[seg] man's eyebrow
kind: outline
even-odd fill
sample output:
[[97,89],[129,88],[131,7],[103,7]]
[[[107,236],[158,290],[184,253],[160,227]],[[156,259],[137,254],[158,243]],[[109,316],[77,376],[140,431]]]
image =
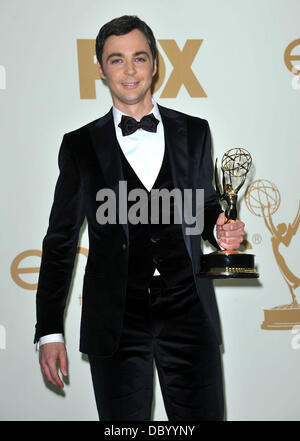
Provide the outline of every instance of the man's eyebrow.
[[112,53],[109,55],[108,56],[106,59],[107,62],[110,58],[115,57],[121,57],[125,55],[121,53],[115,53],[117,52],[113,53]]
[[139,51],[135,53],[134,56],[145,55],[149,58],[149,56],[148,52],[144,51]]
[[[123,53],[115,52],[110,54],[109,54],[107,58],[106,59],[106,63],[110,58],[117,57],[124,57],[124,55]],[[148,52],[144,51],[138,51],[134,53],[133,56],[145,55],[146,56],[149,58],[151,57],[149,56]]]

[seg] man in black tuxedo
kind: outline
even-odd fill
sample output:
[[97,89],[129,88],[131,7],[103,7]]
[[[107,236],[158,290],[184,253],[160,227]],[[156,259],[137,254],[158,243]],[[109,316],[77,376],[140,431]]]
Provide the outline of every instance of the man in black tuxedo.
[[[63,315],[70,284],[80,228],[86,216],[88,225],[89,251],[84,278],[80,340],[80,351],[88,354],[99,417],[102,420],[150,420],[153,389],[153,359],[157,366],[164,403],[169,420],[222,420],[224,413],[222,376],[219,346],[221,342],[219,317],[213,286],[210,280],[199,277],[201,246],[201,237],[208,240],[217,248],[236,249],[244,238],[244,224],[239,221],[227,225],[212,183],[213,174],[210,131],[206,120],[194,117],[157,105],[151,97],[151,85],[157,70],[157,56],[154,36],[150,28],[136,16],[123,16],[103,25],[96,39],[96,51],[100,75],[108,84],[114,105],[106,115],[64,136],[59,154],[60,173],[56,186],[47,233],[44,239],[37,294],[37,320],[35,338],[40,347],[40,363],[44,378],[60,388],[64,386],[58,372],[58,364],[63,376],[67,375],[67,357],[64,342]],[[126,198],[132,190],[144,190],[148,196],[147,208],[151,206],[152,189],[167,190],[204,189],[204,228],[202,234],[188,234],[185,215],[181,224],[175,222],[176,201],[170,198],[170,223],[164,223],[160,214],[158,223],[121,222],[117,204],[116,223],[99,223],[99,190],[108,189],[115,195],[118,202],[121,198],[120,183],[126,182]],[[128,197],[128,217],[134,201]]]

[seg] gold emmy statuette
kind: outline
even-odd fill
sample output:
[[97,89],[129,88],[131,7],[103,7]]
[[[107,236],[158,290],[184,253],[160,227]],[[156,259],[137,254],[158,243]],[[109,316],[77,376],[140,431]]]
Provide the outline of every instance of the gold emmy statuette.
[[280,193],[276,186],[266,179],[255,180],[249,187],[245,199],[246,204],[250,212],[256,216],[262,217],[267,228],[270,233],[273,253],[279,269],[288,288],[293,302],[288,304],[276,306],[270,309],[264,309],[264,320],[260,328],[267,330],[288,330],[300,325],[300,306],[296,298],[294,290],[300,286],[300,279],[288,265],[282,253],[282,248],[287,249],[293,239],[296,235],[300,221],[300,203],[298,206],[298,210],[292,223],[280,223],[276,224],[273,220],[274,213],[278,210],[281,200]]
[[[221,167],[223,177],[221,186],[219,179],[219,175],[217,165],[217,159],[215,165],[215,186],[221,202],[225,203],[225,215],[228,223],[237,221],[237,196],[238,192],[245,182],[246,176],[251,167],[252,161],[251,156],[247,150],[240,148],[232,148],[223,155]],[[243,253],[237,250],[225,250],[223,251],[216,251],[209,254],[205,254],[200,257],[201,266],[200,277],[217,278],[258,278],[259,276],[254,266],[254,254]]]

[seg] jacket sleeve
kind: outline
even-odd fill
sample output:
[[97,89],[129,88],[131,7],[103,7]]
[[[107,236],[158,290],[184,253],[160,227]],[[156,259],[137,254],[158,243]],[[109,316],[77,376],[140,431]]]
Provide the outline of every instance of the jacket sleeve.
[[202,238],[209,241],[216,249],[221,249],[218,244],[214,236],[213,232],[216,221],[220,213],[223,211],[220,205],[219,198],[216,191],[213,186],[214,169],[212,160],[211,143],[211,135],[209,125],[205,119],[206,132],[205,133],[202,154],[202,163],[204,166],[202,169],[202,173],[204,173],[205,189],[204,187],[204,226],[202,234]]
[[42,244],[42,256],[36,298],[36,309],[37,321],[34,342],[38,341],[40,337],[47,334],[58,333],[64,334],[63,323],[64,310],[72,276],[74,262],[77,248],[79,232],[84,219],[84,203],[82,181],[77,164],[67,141],[69,135],[64,135],[59,151],[58,162],[60,173],[55,187],[54,198],[50,214],[48,228]]

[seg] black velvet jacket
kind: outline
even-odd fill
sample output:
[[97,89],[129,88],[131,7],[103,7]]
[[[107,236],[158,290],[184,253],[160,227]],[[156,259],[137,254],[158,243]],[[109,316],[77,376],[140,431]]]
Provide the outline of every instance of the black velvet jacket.
[[[122,325],[128,272],[128,224],[108,224],[102,225],[97,222],[96,213],[99,203],[96,199],[96,193],[102,188],[112,188],[118,197],[119,181],[124,180],[120,155],[115,132],[111,109],[106,115],[64,136],[59,153],[59,165],[60,173],[57,181],[48,229],[43,241],[41,262],[36,300],[37,304],[37,321],[34,342],[38,341],[41,336],[53,333],[64,333],[63,315],[71,280],[78,241],[79,231],[86,216],[89,238],[89,252],[84,276],[80,340],[80,352],[108,357],[116,350]],[[200,268],[201,236],[219,249],[213,235],[213,228],[221,209],[217,195],[212,185],[213,173],[210,130],[207,121],[159,106],[164,126],[166,146],[169,150],[170,165],[175,188],[184,189],[204,189],[204,228],[202,234],[187,235],[185,230],[186,224],[183,216],[182,228],[185,244],[191,260],[198,294],[219,342],[221,343],[220,323],[212,281],[198,277]]]

